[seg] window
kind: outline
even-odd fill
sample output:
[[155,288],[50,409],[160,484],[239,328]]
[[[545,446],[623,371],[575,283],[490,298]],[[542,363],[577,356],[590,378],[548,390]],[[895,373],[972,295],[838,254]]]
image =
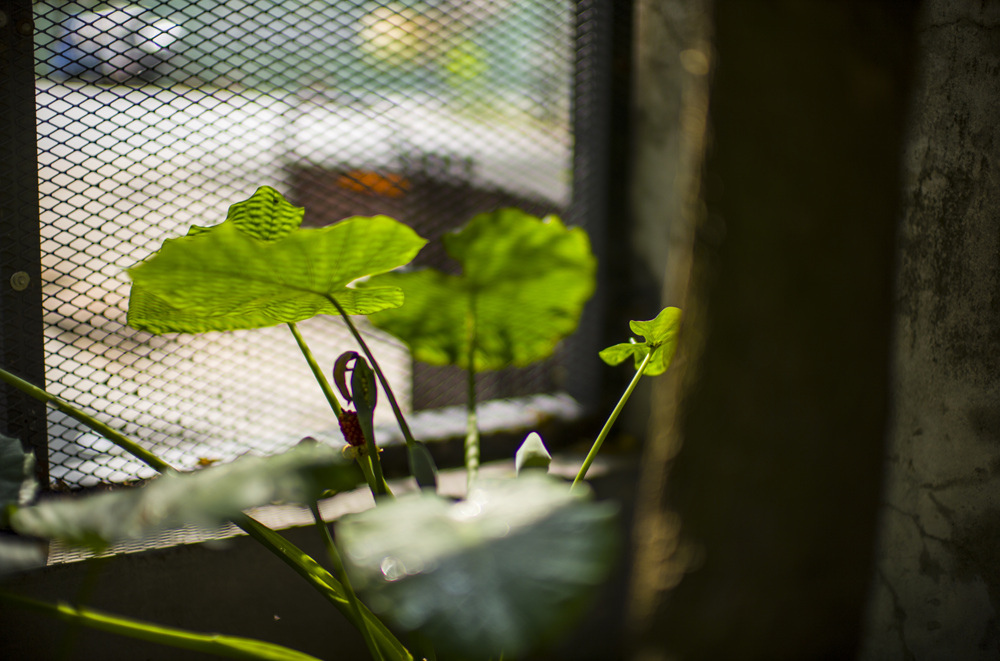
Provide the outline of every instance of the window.
[[[34,23],[30,88],[16,47],[2,76],[12,122],[1,139],[21,154],[4,168],[8,201],[1,235],[3,365],[40,382],[52,393],[110,417],[173,464],[186,469],[203,460],[228,460],[246,452],[278,452],[307,435],[335,434],[336,424],[286,328],[191,335],[150,336],[125,325],[129,284],[125,270],[192,225],[220,223],[229,205],[250,196],[259,185],[270,184],[306,210],[306,224],[323,225],[351,215],[392,214],[432,241],[482,211],[516,205],[538,214],[554,212],[589,229],[600,220],[591,178],[599,176],[600,137],[580,127],[599,122],[604,3],[548,0],[443,0],[380,2],[361,0],[172,0],[106,3],[47,1],[7,3],[10,39],[30,8]],[[70,488],[145,477],[147,469],[56,410],[41,412],[35,404],[6,393],[7,433],[31,436],[51,485]],[[365,331],[396,392],[415,410],[461,402],[461,379],[449,371],[413,365],[398,341],[368,326]],[[537,367],[482,376],[482,397],[566,390],[574,380],[564,357]],[[322,364],[354,345],[338,319],[316,318],[300,326]],[[41,288],[7,289],[6,279],[39,273]],[[447,256],[430,248],[417,262],[442,267]],[[30,141],[24,130],[28,112],[35,115]],[[40,264],[28,265],[25,256],[38,253]]]

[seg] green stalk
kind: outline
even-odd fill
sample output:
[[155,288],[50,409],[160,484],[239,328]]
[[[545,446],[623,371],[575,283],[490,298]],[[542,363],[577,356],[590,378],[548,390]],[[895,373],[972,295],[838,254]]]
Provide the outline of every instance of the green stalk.
[[385,656],[394,661],[413,661],[413,657],[381,620],[372,613],[363,603],[359,603],[361,618],[357,617],[350,605],[343,585],[328,571],[320,565],[310,556],[279,534],[247,515],[243,514],[233,520],[235,524],[277,556],[308,582],[325,598],[332,604],[358,629],[367,626],[374,636]]
[[469,344],[467,377],[467,426],[465,442],[465,462],[467,474],[467,493],[471,490],[478,473],[480,452],[480,441],[477,417],[477,398],[474,360],[476,341],[476,325],[474,312],[470,312],[466,324],[468,332]]
[[[344,614],[353,625],[359,629],[366,623],[377,636],[380,646],[390,659],[397,661],[412,661],[412,655],[371,611],[362,605],[362,620],[357,619],[348,602],[343,588],[337,580],[311,557],[279,534],[247,515],[242,513],[231,519],[235,524],[287,564]],[[174,470],[169,464],[142,448],[138,444],[89,415],[73,407],[64,401],[11,374],[0,368],[0,379],[33,397],[49,404],[84,424],[159,472]]]
[[370,632],[363,618],[360,608],[360,603],[351,584],[339,552],[330,533],[329,528],[323,519],[317,503],[313,501],[311,508],[315,524],[319,530],[334,569],[341,578],[341,582],[352,610],[361,624],[360,629],[365,642],[374,661],[383,661],[383,657]]
[[58,410],[83,423],[144,463],[158,472],[174,470],[169,464],[124,435],[59,398],[32,384],[0,368],[0,380],[19,389],[33,398],[52,406]]
[[610,430],[627,401],[637,385],[655,349],[651,349],[638,368],[635,375],[606,422],[585,459],[571,486],[571,490],[577,486],[584,478],[600,449]]
[[326,295],[327,299],[334,305],[344,320],[350,331],[366,356],[384,390],[394,414],[397,420],[406,443],[409,447],[416,442],[397,402],[391,387],[368,346],[344,309],[332,295]]
[[287,324],[294,337],[296,342],[300,349],[314,376],[336,416],[339,418],[342,413],[342,409],[333,389],[298,329],[295,323],[291,322]]
[[[91,599],[97,587],[101,574],[108,563],[109,557],[105,556],[91,560],[78,590],[74,604],[79,607],[85,606]],[[73,649],[79,636],[80,629],[83,624],[82,622],[74,622],[67,626],[59,645],[58,659],[71,659]]]
[[67,622],[146,641],[193,651],[231,658],[276,661],[319,661],[316,657],[279,645],[249,638],[211,634],[202,634],[171,627],[166,627],[124,617],[109,615],[95,610],[74,606],[64,603],[52,604],[0,591],[0,601],[14,604]]
[[367,454],[363,456],[357,456],[355,459],[361,469],[366,481],[373,496],[377,500],[379,495],[385,495],[389,490],[383,476],[381,480],[376,476],[373,470],[373,464]]
[[[367,433],[365,433],[365,443],[366,455],[365,459],[370,459],[368,466],[368,472],[365,473],[367,478],[369,471],[371,475],[370,489],[377,502],[380,496],[387,496],[392,500],[394,496],[382,472],[380,460],[378,457],[378,451],[373,438]],[[362,463],[364,471],[364,464],[359,457],[359,463]]]
[[[342,416],[342,408],[331,385],[325,375],[298,329],[296,324],[291,322],[287,324],[297,343],[317,382],[320,386],[327,400],[338,419]],[[383,491],[384,481],[377,478],[370,463],[359,456],[356,460],[373,495],[376,496]]]

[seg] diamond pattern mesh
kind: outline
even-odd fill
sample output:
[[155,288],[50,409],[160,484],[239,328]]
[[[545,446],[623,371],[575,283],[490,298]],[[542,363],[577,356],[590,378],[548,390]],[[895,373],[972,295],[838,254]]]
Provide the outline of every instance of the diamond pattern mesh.
[[[178,467],[190,468],[202,460],[227,460],[246,452],[278,452],[304,436],[335,429],[330,413],[287,328],[199,335],[150,336],[125,326],[129,284],[124,272],[191,225],[220,223],[228,206],[268,183],[306,209],[306,224],[323,225],[351,215],[388,214],[408,223],[432,241],[482,211],[516,204],[537,213],[565,212],[569,204],[572,148],[570,117],[576,4],[567,0],[451,0],[379,3],[362,0],[174,0],[108,4],[50,1],[34,2],[37,135],[47,387],[51,392],[108,417]],[[73,487],[145,477],[149,471],[60,413],[49,413],[50,472],[54,485]],[[461,377],[448,370],[415,368],[398,342],[367,326],[365,331],[399,397],[412,409],[462,402]],[[483,377],[483,397],[545,391],[557,385],[552,364]],[[323,366],[354,345],[338,319],[316,317],[300,327]],[[450,268],[442,250],[425,250],[421,263]]]

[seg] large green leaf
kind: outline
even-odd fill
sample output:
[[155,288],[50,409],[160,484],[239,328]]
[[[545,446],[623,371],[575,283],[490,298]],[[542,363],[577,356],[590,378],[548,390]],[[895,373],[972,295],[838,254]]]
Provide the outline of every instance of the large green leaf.
[[329,297],[334,297],[349,314],[366,314],[402,305],[403,293],[394,287],[368,287],[363,290],[348,286],[359,278],[384,273],[409,262],[426,242],[410,228],[386,216],[354,217],[324,228],[300,229],[303,210],[290,205],[273,189],[262,187],[251,199],[232,206],[225,222],[210,228],[193,227],[187,236],[165,241],[158,254],[128,272],[133,280],[128,317],[130,326],[154,333],[246,329],[299,321],[321,314],[338,314]]
[[591,502],[582,491],[569,492],[565,483],[538,474],[497,482],[479,481],[466,500],[455,503],[433,495],[402,498],[357,515],[346,517],[337,524],[337,537],[344,550],[349,574],[373,610],[388,615],[402,630],[422,632],[442,655],[466,659],[516,657],[558,633],[569,621],[609,569],[617,542],[612,505]]
[[607,364],[616,365],[632,357],[637,371],[648,354],[652,354],[644,372],[645,376],[656,376],[666,371],[672,361],[676,351],[680,326],[681,310],[675,307],[667,307],[659,313],[657,317],[648,321],[630,321],[631,330],[645,339],[642,343],[633,339],[628,343],[616,344],[601,351],[599,355]]
[[342,490],[356,486],[361,477],[356,466],[332,448],[314,443],[303,443],[287,453],[267,458],[246,456],[226,465],[209,468],[187,474],[165,473],[147,486],[69,500],[49,500],[34,506],[17,509],[11,518],[12,528],[23,534],[54,539],[99,550],[118,540],[142,538],[161,530],[185,525],[214,526],[227,521],[247,508],[277,501],[310,503],[327,489]]
[[370,321],[407,342],[415,358],[431,364],[469,366],[469,346],[474,332],[474,370],[498,369],[510,365],[522,366],[550,356],[561,339],[575,330],[584,304],[594,291],[596,263],[586,234],[581,228],[567,229],[555,215],[540,219],[515,209],[505,209],[476,216],[462,229],[443,238],[446,250],[462,265],[462,275],[451,275],[432,270],[385,274],[371,279],[360,287],[400,287],[405,293],[406,305],[371,315]]

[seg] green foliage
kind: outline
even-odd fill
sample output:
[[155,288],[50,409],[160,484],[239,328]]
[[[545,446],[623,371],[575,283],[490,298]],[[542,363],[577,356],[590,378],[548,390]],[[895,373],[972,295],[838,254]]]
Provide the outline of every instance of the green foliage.
[[633,356],[636,370],[651,351],[652,355],[643,374],[650,376],[656,376],[666,371],[672,361],[676,351],[681,314],[681,310],[675,307],[667,307],[659,313],[655,319],[648,321],[630,321],[630,328],[634,333],[643,337],[645,341],[616,344],[601,351],[599,355],[607,364],[616,365]]
[[614,508],[606,503],[592,503],[584,492],[567,490],[566,484],[538,473],[520,479],[478,483],[465,501],[454,502],[428,494],[398,500],[341,520],[336,528],[352,581],[375,612],[383,612],[403,630],[421,632],[443,656],[468,659],[516,657],[556,634],[607,573],[615,551]]
[[[164,474],[141,488],[27,506],[33,493],[30,460],[16,440],[0,437],[0,501],[15,532],[102,550],[118,540],[140,538],[180,525],[214,526],[231,520],[288,564],[363,631],[374,658],[406,660],[413,657],[374,613],[355,599],[348,575],[373,609],[392,619],[404,631],[418,633],[444,656],[467,659],[518,656],[538,647],[567,625],[610,567],[616,544],[613,506],[592,503],[585,487],[574,489],[545,475],[551,458],[538,433],[529,434],[516,454],[517,480],[478,482],[473,479],[478,459],[473,372],[527,364],[550,356],[560,340],[576,329],[584,304],[594,291],[596,264],[584,231],[567,228],[554,216],[541,219],[512,208],[475,216],[464,228],[443,238],[446,250],[463,268],[459,276],[428,270],[388,273],[409,262],[426,242],[409,228],[387,217],[351,218],[323,229],[301,229],[305,210],[292,206],[276,190],[263,186],[249,199],[231,206],[224,222],[214,227],[193,227],[185,237],[166,241],[158,253],[129,272],[133,280],[128,323],[154,333],[242,329],[288,323],[337,415],[341,405],[293,323],[320,314],[341,314],[367,357],[348,351],[334,365],[333,381],[354,408],[365,447],[356,464],[332,448],[305,442],[283,455],[266,458],[244,457],[230,464],[183,475],[107,425],[0,369],[0,379],[73,416]],[[413,438],[376,360],[351,321],[350,314],[370,314],[372,322],[407,341],[416,360],[468,369],[471,387],[468,447],[469,496],[456,503],[433,494],[437,472],[428,448]],[[374,494],[391,496],[381,472],[373,427],[377,376],[404,432],[411,471],[425,491],[403,499],[377,498],[376,508],[338,522],[336,538],[345,551],[347,572],[319,512],[318,497],[357,485],[362,468]],[[308,658],[262,642],[173,630],[75,608],[20,600],[22,605],[77,623],[189,649],[248,658]],[[277,501],[304,503],[312,509],[343,583],[297,547],[242,512],[247,508]],[[654,320],[630,324],[645,340],[608,348],[600,356],[613,364],[632,356],[648,375],[664,372],[675,352],[680,311],[669,307]],[[0,574],[40,562],[38,546],[0,542]],[[573,482],[577,486],[641,373],[635,377]]]
[[475,216],[463,229],[442,238],[446,249],[462,266],[462,275],[452,275],[429,269],[376,276],[358,287],[363,290],[369,287],[397,287],[405,291],[406,305],[370,315],[371,322],[407,342],[415,359],[435,365],[458,365],[469,370],[470,345],[474,355],[472,367],[475,371],[498,369],[510,364],[522,366],[550,356],[559,340],[575,330],[584,304],[594,291],[596,263],[586,234],[581,228],[567,229],[555,215],[540,219],[516,209],[507,209]]
[[184,525],[214,526],[229,520],[247,508],[279,501],[310,503],[328,489],[342,490],[354,487],[360,478],[357,468],[333,448],[313,443],[303,443],[287,453],[266,458],[247,456],[225,465],[186,474],[166,473],[144,488],[118,491],[70,500],[49,500],[34,506],[19,508],[11,518],[12,528],[23,534],[52,539],[100,550],[118,540],[143,538],[161,530]]
[[248,200],[232,206],[225,222],[210,228],[195,227],[187,236],[166,241],[156,255],[128,272],[134,281],[127,318],[132,327],[154,333],[247,329],[299,321],[320,314],[338,314],[329,297],[335,298],[348,314],[366,314],[402,305],[402,291],[393,287],[349,288],[357,279],[386,272],[409,262],[426,242],[408,227],[386,216],[350,218],[325,228],[300,229],[303,211],[292,206],[272,188],[262,187]]

